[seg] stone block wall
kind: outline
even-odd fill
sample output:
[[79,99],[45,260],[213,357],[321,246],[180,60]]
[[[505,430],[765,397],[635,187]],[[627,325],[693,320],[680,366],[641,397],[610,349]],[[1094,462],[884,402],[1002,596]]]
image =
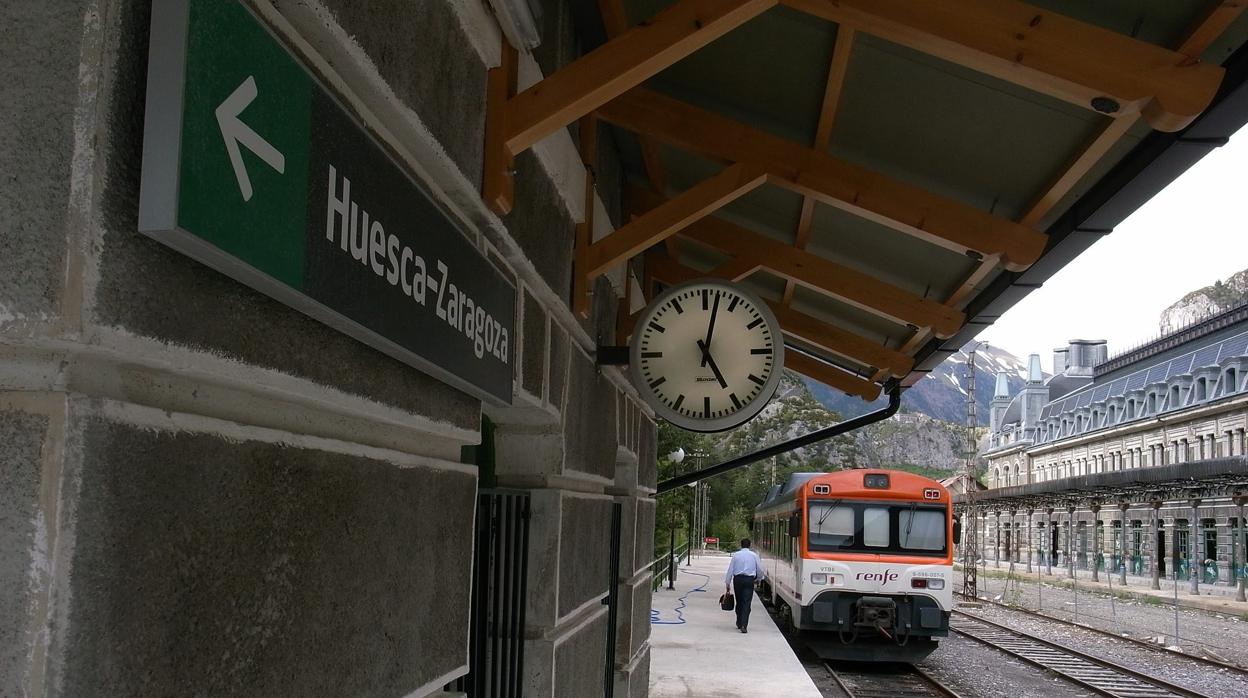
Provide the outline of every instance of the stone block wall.
[[[460,462],[461,447],[480,442],[482,403],[165,247],[137,231],[152,0],[15,0],[1,6],[0,157],[10,175],[0,183],[0,695],[433,695],[465,671],[477,469]],[[530,490],[533,497],[525,677],[533,695],[593,695],[600,690],[608,652],[606,595],[621,593],[614,666],[619,695],[643,695],[649,666],[647,565],[653,528],[655,426],[618,370],[597,368],[591,353],[597,341],[612,343],[619,279],[599,279],[590,319],[575,318],[567,306],[574,226],[582,217],[581,172],[560,170],[573,140],[559,133],[517,159],[517,207],[508,217],[495,216],[480,200],[487,68],[497,64],[501,36],[482,2],[363,3],[340,0],[243,0],[435,196],[517,288],[514,407],[485,407],[497,426],[497,485]],[[560,37],[540,59],[522,58],[529,81],[575,56],[565,11],[550,16]],[[617,505],[623,514],[619,576],[611,578],[611,516]],[[599,157],[600,183],[620,181],[609,147]],[[608,187],[600,206],[618,212],[618,191]]]

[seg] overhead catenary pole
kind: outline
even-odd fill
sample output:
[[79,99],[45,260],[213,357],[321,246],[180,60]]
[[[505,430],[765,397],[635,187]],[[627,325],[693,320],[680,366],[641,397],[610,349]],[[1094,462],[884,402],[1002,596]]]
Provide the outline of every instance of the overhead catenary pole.
[[978,541],[978,510],[976,504],[975,455],[976,447],[977,407],[975,399],[975,360],[976,352],[984,343],[978,343],[969,354],[967,364],[967,405],[966,444],[964,478],[966,504],[964,518],[965,527],[963,539],[963,597],[974,598],[978,597],[978,584],[977,563],[979,558]]

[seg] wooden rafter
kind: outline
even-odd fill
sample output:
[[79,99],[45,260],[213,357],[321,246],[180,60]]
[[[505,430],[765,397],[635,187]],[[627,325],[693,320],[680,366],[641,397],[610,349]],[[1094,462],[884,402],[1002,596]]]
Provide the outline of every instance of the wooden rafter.
[[589,247],[584,274],[591,280],[649,247],[664,240],[689,225],[763,184],[767,177],[765,172],[754,166],[738,163],[729,167],[623,226]]
[[[775,313],[784,333],[809,344],[863,365],[881,368],[884,376],[892,375],[899,377],[906,375],[914,365],[913,359],[905,354],[892,350],[821,320],[771,301],[766,301]],[[662,253],[651,253],[646,255],[647,270],[652,279],[671,285],[709,276],[709,275],[683,265]],[[628,336],[635,321],[635,316],[621,325],[621,337]]]
[[751,164],[765,169],[771,176],[769,181],[900,231],[959,252],[973,252],[983,256],[999,254],[1008,269],[1024,270],[1042,254],[1047,238],[1034,230],[858,165],[772,135],[702,109],[644,89],[634,90],[599,109],[599,117],[617,125],[721,161]]
[[1187,36],[1177,50],[1181,54],[1198,59],[1244,12],[1248,7],[1248,3],[1243,0],[1220,0],[1211,7],[1189,32]]
[[[855,35],[854,29],[845,25],[840,25],[837,32],[831,60],[825,85],[825,90],[813,145],[816,151],[826,151],[830,141],[844,83],[847,73]],[[804,196],[795,237],[794,247],[804,250],[808,243],[816,204],[814,197]],[[787,306],[791,301],[797,285],[789,279],[786,284],[782,301]]]
[[[666,193],[666,175],[662,160],[660,143],[642,135],[639,140],[644,169],[653,191],[661,194]],[[622,0],[599,0],[598,4],[608,38],[613,39],[625,33],[629,27]],[[669,255],[678,256],[678,250],[675,238],[668,237],[664,242]]]
[[778,0],[681,0],[528,88],[507,102],[505,146],[512,155],[518,154],[552,133],[576,120],[775,5]]
[[1174,51],[1015,0],[942,0],[938,2],[915,2],[911,0],[781,0],[787,5],[837,23],[846,23],[862,31],[1081,106],[1128,118],[1140,113],[1155,130],[1176,131],[1186,126],[1209,105],[1225,73],[1220,66],[1200,63],[1182,52]]
[[514,199],[514,158],[502,144],[506,135],[506,103],[516,91],[518,63],[517,51],[503,38],[500,65],[489,70],[487,76],[487,109],[486,113],[482,195],[485,202],[499,215],[510,213]]
[[[961,328],[965,320],[964,314],[957,310],[880,281],[860,271],[785,244],[719,218],[709,216],[688,224],[681,232],[685,238],[747,262],[720,267],[747,274],[755,268],[763,267],[783,277],[872,313],[900,323],[917,327],[931,327],[934,333],[942,337],[950,336]],[[662,205],[657,197],[634,188],[628,191],[627,200],[631,212],[645,212]],[[734,280],[743,277],[724,276],[718,268],[711,274]]]

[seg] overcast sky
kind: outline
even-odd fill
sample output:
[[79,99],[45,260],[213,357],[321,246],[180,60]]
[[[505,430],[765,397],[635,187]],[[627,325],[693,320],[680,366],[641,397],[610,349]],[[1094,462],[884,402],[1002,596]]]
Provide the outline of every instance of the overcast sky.
[[1110,355],[1157,334],[1160,313],[1187,293],[1248,267],[1248,136],[1242,131],[1225,146],[1216,149],[1104,237],[1004,315],[997,323],[981,332],[978,337],[1025,359],[1032,352],[1040,353],[1046,371],[1051,371],[1052,349],[1072,338],[1107,339]]

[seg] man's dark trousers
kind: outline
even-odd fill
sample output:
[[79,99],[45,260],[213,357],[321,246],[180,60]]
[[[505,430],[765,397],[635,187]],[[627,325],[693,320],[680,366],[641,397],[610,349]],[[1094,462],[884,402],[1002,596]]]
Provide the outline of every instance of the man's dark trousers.
[[733,580],[733,586],[735,598],[736,624],[738,628],[747,628],[749,620],[755,575],[734,575]]

